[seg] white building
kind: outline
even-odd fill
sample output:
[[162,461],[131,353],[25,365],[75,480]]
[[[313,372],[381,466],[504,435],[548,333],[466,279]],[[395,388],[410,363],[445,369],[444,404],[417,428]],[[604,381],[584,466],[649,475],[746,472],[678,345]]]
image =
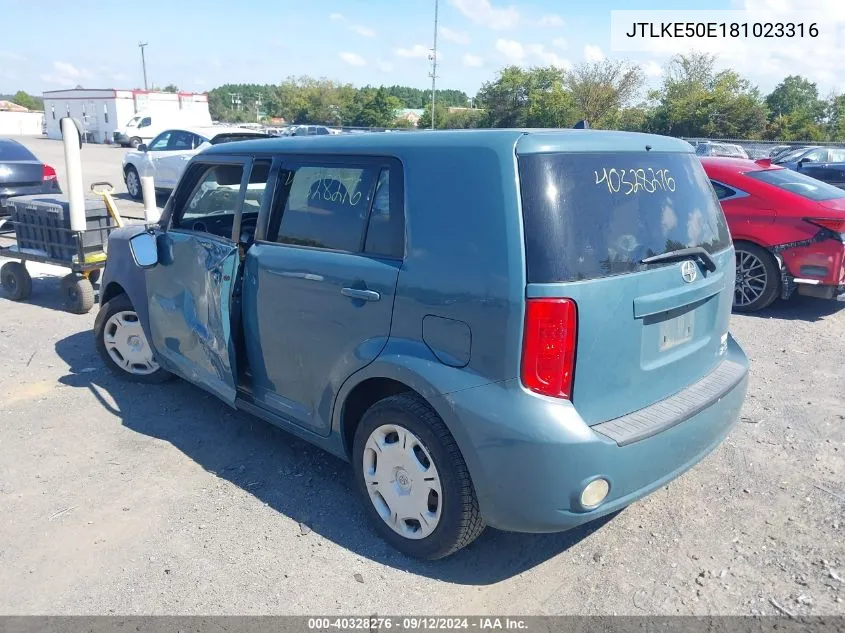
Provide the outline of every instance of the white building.
[[89,141],[99,143],[112,142],[114,130],[123,126],[139,111],[166,113],[197,109],[203,110],[208,115],[208,102],[207,95],[203,93],[176,93],[152,91],[107,89],[77,89],[46,91],[43,94],[47,138],[61,139],[59,122],[62,117],[72,116],[82,123]]
[[8,101],[0,100],[0,136],[18,135],[25,136],[42,135],[42,124],[44,120],[43,113],[38,111],[31,111],[23,107]]

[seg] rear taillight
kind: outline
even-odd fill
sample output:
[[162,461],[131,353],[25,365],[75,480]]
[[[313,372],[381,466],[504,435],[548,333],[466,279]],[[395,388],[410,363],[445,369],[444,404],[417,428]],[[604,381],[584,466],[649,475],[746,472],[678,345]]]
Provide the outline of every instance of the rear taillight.
[[55,170],[51,165],[43,164],[42,180],[45,182],[52,181],[57,181],[57,175]]
[[845,218],[804,218],[804,220],[812,224],[835,234],[830,236],[836,240],[837,236],[839,240],[845,242]]
[[521,377],[523,384],[532,391],[548,396],[571,399],[575,360],[575,349],[577,338],[577,306],[572,299],[544,298],[536,298],[526,300],[525,324],[522,357]]

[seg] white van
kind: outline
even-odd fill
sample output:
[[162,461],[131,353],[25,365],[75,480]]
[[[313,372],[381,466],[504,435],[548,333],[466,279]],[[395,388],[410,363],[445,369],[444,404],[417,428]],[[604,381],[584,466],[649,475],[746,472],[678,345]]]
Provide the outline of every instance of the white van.
[[197,126],[211,126],[212,122],[208,110],[201,110],[195,111],[186,110],[173,112],[142,111],[135,114],[124,126],[117,129],[114,133],[114,142],[122,146],[136,148],[143,143],[148,143],[164,130],[174,127],[190,125]]

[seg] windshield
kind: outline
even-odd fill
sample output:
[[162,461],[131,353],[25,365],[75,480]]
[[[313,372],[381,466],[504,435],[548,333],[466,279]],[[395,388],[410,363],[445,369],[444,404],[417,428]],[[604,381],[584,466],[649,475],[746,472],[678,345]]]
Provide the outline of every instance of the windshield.
[[699,161],[693,154],[632,152],[628,153],[579,153],[526,155],[519,158],[528,279],[529,283],[544,283],[597,278],[643,270],[642,258],[699,245],[712,254],[730,246],[730,237],[721,207]]
[[811,200],[818,201],[845,198],[845,191],[821,181],[789,169],[771,169],[766,170],[747,172],[746,175],[757,180],[761,181]]
[[129,120],[128,124],[127,122],[127,127],[133,127],[137,126],[138,122],[140,121],[140,117],[136,116]]

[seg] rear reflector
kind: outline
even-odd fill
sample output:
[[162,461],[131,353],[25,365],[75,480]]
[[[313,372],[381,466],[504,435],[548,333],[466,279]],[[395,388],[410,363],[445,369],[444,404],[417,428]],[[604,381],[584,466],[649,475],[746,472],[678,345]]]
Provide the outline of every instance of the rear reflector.
[[57,175],[55,170],[51,165],[43,164],[43,170],[42,179],[44,182],[49,181],[57,181]]
[[575,359],[575,349],[577,338],[577,306],[572,299],[544,298],[536,298],[526,300],[526,309],[521,374],[522,381],[526,388],[538,393],[548,396],[571,399]]

